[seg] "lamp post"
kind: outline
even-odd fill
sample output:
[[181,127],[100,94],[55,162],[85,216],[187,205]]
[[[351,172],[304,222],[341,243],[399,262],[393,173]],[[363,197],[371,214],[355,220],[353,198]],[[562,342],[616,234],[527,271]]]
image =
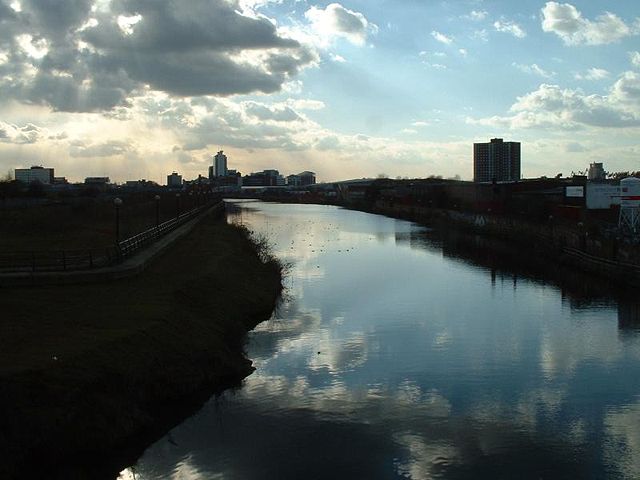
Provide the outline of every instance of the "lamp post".
[[190,192],[189,193],[189,202],[188,209],[189,211],[193,210],[193,191],[192,191]]
[[120,213],[119,215],[120,208],[123,202],[120,198],[115,198],[114,200],[115,214],[116,225],[115,236],[116,243],[119,243],[120,233]]
[[159,226],[159,212],[160,198],[161,198],[159,195],[155,195],[154,199],[155,201],[155,218],[156,228],[160,227]]
[[176,219],[178,219],[180,215],[180,193],[176,193]]

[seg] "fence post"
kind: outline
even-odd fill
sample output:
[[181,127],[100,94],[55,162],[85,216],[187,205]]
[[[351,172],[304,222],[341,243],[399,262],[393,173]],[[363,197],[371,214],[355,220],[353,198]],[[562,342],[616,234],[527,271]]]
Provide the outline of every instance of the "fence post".
[[66,271],[66,253],[63,249],[62,253],[63,265],[63,271]]
[[92,250],[89,250],[88,254],[89,258],[89,263],[90,269],[93,269],[93,263]]
[[32,251],[31,253],[32,259],[32,272],[34,272],[36,271],[36,267],[35,252]]

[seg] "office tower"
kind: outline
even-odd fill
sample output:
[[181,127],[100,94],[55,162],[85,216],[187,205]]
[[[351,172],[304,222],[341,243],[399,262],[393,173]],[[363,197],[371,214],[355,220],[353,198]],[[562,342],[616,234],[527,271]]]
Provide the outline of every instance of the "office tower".
[[221,149],[214,157],[214,175],[217,177],[222,177],[227,175],[227,158]]

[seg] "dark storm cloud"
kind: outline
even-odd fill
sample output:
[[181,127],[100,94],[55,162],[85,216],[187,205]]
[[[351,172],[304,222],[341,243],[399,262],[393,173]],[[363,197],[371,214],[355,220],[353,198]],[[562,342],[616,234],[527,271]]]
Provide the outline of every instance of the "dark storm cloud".
[[[85,36],[86,40],[99,48],[111,49],[134,48],[139,52],[147,51],[164,53],[175,51],[211,50],[225,51],[239,49],[292,48],[300,47],[297,41],[278,36],[273,24],[264,18],[251,18],[238,14],[238,5],[222,1],[190,0],[187,7],[183,0],[160,1],[156,0],[122,0],[114,2],[111,14],[102,19],[100,25],[87,31]],[[122,36],[114,15],[120,15],[132,17],[138,15],[142,17],[131,34],[126,36]]]
[[86,20],[90,12],[93,0],[23,0],[21,3],[21,16],[24,23],[32,29],[29,33],[35,32],[53,41],[60,41],[74,30],[82,25]]
[[[280,36],[271,22],[264,18],[253,18],[240,14],[238,4],[220,0],[193,0],[186,4],[175,0],[114,0],[107,12],[92,12],[90,0],[24,0],[21,13],[7,7],[7,0],[0,0],[0,42],[10,53],[8,62],[0,66],[0,97],[32,104],[44,104],[60,111],[107,111],[126,103],[127,98],[141,93],[148,88],[179,96],[230,95],[256,92],[269,93],[275,92],[301,69],[317,60],[316,54],[296,41]],[[28,34],[30,42],[45,51],[41,58],[20,47],[18,37],[24,46],[25,38],[21,34]]]

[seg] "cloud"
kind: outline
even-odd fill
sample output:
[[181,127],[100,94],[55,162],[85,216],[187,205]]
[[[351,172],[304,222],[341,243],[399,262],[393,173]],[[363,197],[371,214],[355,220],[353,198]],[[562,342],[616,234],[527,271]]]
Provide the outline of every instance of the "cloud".
[[477,30],[473,32],[473,33],[470,37],[474,40],[478,40],[484,42],[488,42],[489,37],[488,33],[486,29],[480,29],[482,30]]
[[512,35],[517,38],[524,38],[527,34],[521,26],[514,22],[502,19],[494,22],[494,27],[497,31],[511,34]]
[[336,150],[340,149],[341,145],[340,139],[336,135],[331,135],[318,140],[315,145],[316,149],[321,151],[332,150]]
[[287,101],[287,104],[298,110],[321,110],[326,107],[325,103],[321,101],[309,99],[293,99]]
[[369,22],[362,13],[356,12],[348,9],[337,3],[332,3],[324,9],[314,6],[305,12],[305,17],[311,22],[311,26],[315,33],[321,37],[321,43],[326,44],[338,37],[344,38],[357,45],[364,45],[369,34],[374,34],[378,31],[378,27],[374,24]]
[[436,39],[439,42],[448,45],[452,43],[453,42],[453,38],[446,35],[440,32],[434,30],[434,31],[431,32],[432,37]]
[[576,153],[588,151],[586,147],[580,143],[576,142],[570,142],[565,145],[565,151],[569,153]]
[[0,121],[0,142],[20,145],[27,144],[32,144],[36,143],[47,136],[46,130],[31,123],[28,123],[21,127],[16,125]]
[[556,75],[556,73],[551,71],[547,71],[543,69],[536,64],[528,65],[513,63],[512,65],[519,70],[525,73],[530,74],[536,75],[545,78],[550,78]]
[[487,18],[488,14],[488,12],[483,10],[472,10],[469,14],[462,17],[473,21],[481,21]]
[[24,0],[19,13],[7,8],[0,8],[0,51],[2,55],[0,82],[0,98],[17,100],[25,103],[50,106],[53,110],[76,112],[108,111],[149,90],[163,91],[178,96],[253,94],[277,92],[303,69],[317,63],[318,57],[313,49],[281,34],[272,20],[260,15],[241,15],[239,5],[233,0],[192,0],[187,10],[180,1],[125,0],[102,3],[100,8],[92,9],[93,0],[72,0],[62,3],[51,0]]
[[103,143],[86,145],[83,141],[72,142],[69,147],[69,153],[71,157],[101,157],[118,156],[135,150],[130,141],[118,141],[114,140]]
[[270,106],[255,102],[245,102],[244,106],[245,110],[249,115],[261,120],[271,120],[279,122],[286,122],[298,121],[303,120],[293,109],[286,105]]
[[632,65],[636,67],[640,67],[640,52],[636,51],[632,52],[629,52],[630,62],[631,60]]
[[588,95],[580,90],[563,89],[556,85],[543,84],[536,90],[518,98],[510,109],[512,116],[497,116],[479,119],[468,118],[467,122],[473,124],[516,129],[521,128],[553,128],[574,129],[590,127],[615,128],[640,127],[640,74],[633,72],[625,72],[611,87],[607,95]]
[[610,76],[610,74],[607,70],[593,67],[589,69],[584,73],[577,73],[573,76],[578,80],[601,80],[606,78]]
[[553,33],[560,37],[566,45],[598,45],[616,42],[623,38],[637,33],[616,15],[609,12],[600,15],[593,21],[582,17],[582,13],[569,3],[547,2],[542,10],[542,31]]

